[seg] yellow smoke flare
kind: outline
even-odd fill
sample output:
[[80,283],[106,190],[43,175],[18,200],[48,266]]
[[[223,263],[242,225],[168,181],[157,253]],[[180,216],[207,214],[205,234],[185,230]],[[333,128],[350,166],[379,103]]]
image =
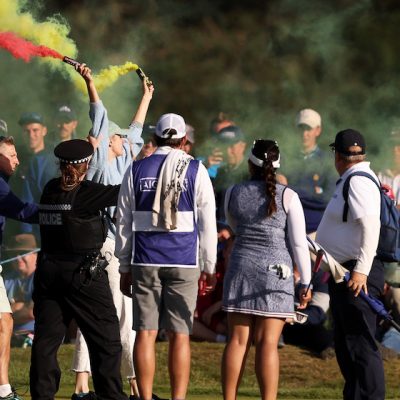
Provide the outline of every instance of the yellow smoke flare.
[[[95,83],[98,92],[102,92],[101,91],[115,83],[116,80],[121,76],[126,74],[131,71],[137,70],[139,68],[138,65],[131,62],[127,62],[120,66],[110,66],[107,68],[102,70],[97,74],[93,75],[93,79]],[[85,83],[81,76],[74,71],[71,76],[75,85],[78,89],[84,93],[87,91]]]
[[[67,37],[70,31],[70,29],[66,21],[58,20],[54,17],[50,18],[43,22],[37,22],[29,12],[21,10],[27,2],[22,0],[0,0],[0,31],[11,31],[26,39],[31,41],[38,45],[44,45],[59,52],[60,53],[72,57],[76,57],[77,53],[77,49],[73,40]],[[59,70],[65,70],[65,66],[60,64],[60,60],[49,58],[44,58],[39,60]]]

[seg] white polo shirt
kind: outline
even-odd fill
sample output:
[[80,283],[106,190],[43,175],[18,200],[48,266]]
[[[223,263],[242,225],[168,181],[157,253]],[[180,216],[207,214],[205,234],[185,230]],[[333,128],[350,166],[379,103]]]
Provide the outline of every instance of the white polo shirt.
[[[341,176],[334,193],[325,211],[317,231],[316,240],[340,263],[350,260],[358,260],[355,270],[368,275],[375,255],[379,239],[380,227],[380,193],[375,183],[367,177],[355,176],[350,179],[348,204],[349,208],[347,222],[343,222],[344,201],[343,196],[343,184],[349,175],[357,171],[367,172],[378,181],[377,175],[370,169],[370,162],[360,162],[350,168]],[[364,234],[372,226],[374,227],[367,235]],[[367,227],[369,221],[371,226]]]

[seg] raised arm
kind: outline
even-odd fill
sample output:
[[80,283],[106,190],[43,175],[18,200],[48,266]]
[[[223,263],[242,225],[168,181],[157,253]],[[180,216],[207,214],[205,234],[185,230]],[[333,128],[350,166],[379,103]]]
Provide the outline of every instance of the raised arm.
[[91,74],[91,70],[85,63],[79,65],[76,69],[80,74],[83,78],[85,80],[88,92],[89,98],[91,103],[99,102],[100,98],[98,94]]
[[124,159],[119,158],[118,162],[123,164],[121,167],[124,172],[130,163],[132,159],[136,157],[139,153],[143,145],[143,140],[141,136],[145,119],[154,90],[154,86],[152,84],[148,86],[144,81],[143,83],[143,95],[141,101],[135,114],[129,126],[129,129],[123,132],[127,134],[128,140],[124,145],[125,155]]
[[90,104],[89,116],[92,122],[92,128],[89,133],[88,139],[94,147],[95,151],[89,165],[89,169],[86,178],[88,180],[93,180],[100,183],[102,180],[108,157],[108,147],[109,143],[108,132],[108,125],[109,123],[107,113],[99,96],[94,82],[92,77],[91,70],[86,64],[82,64],[76,69],[85,81],[87,87]]
[[148,86],[144,80],[143,82],[143,94],[142,99],[136,112],[131,122],[131,125],[135,123],[139,123],[143,125],[145,120],[149,105],[153,95],[154,89],[154,88],[153,84],[152,84]]

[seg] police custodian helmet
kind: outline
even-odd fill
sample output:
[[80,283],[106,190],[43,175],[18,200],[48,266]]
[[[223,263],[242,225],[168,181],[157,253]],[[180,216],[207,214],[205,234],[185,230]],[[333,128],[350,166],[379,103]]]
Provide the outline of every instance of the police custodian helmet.
[[55,156],[59,159],[61,163],[72,164],[78,164],[83,163],[88,161],[92,155],[94,151],[92,144],[85,140],[79,139],[74,139],[66,141],[60,143],[55,147],[54,152]]

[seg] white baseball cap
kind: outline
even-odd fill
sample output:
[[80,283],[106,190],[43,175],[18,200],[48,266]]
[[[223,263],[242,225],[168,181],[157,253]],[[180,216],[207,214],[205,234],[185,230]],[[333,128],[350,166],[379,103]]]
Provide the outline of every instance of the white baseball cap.
[[193,144],[195,143],[195,139],[194,134],[195,131],[192,125],[186,124],[186,131],[187,141]]
[[[165,138],[178,139],[183,138],[186,134],[186,125],[183,117],[177,114],[172,113],[168,113],[161,116],[157,123],[156,128],[156,135],[161,138]],[[174,130],[177,132],[172,135],[170,135],[170,130]]]
[[312,128],[317,128],[315,127],[321,126],[321,117],[319,113],[312,109],[302,109],[297,115],[296,120],[296,124],[297,126],[302,125],[307,125]]
[[8,130],[7,124],[5,120],[0,119],[0,131],[5,134],[7,134]]

